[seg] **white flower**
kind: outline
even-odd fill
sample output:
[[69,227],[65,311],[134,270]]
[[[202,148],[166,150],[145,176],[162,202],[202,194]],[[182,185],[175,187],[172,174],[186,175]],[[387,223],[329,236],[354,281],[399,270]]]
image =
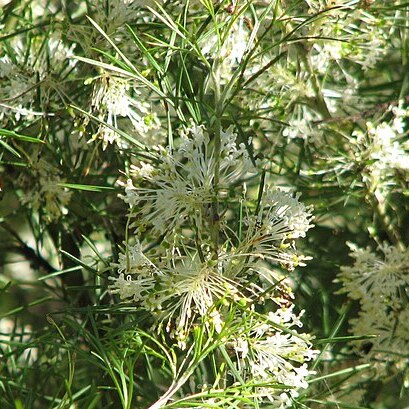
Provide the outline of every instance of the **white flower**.
[[402,364],[409,365],[409,357],[406,352],[409,348],[409,311],[407,307],[407,298],[406,289],[409,285],[409,249],[404,250],[385,244],[378,246],[382,256],[372,252],[369,248],[363,249],[350,245],[352,251],[351,256],[356,260],[352,266],[342,266],[337,280],[342,283],[344,287],[338,292],[347,293],[350,298],[360,301],[360,309],[358,317],[350,320],[352,334],[361,336],[374,335],[375,337],[367,340],[354,342],[359,345],[370,344],[372,348],[365,354],[365,358],[376,363],[377,370],[382,371],[390,364],[394,364],[396,369]]
[[125,24],[135,20],[142,15],[141,10],[145,7],[150,7],[155,8],[157,3],[161,4],[164,0],[110,0],[108,4],[101,0],[95,0],[90,5],[95,8],[93,15],[95,15],[96,22],[103,28],[106,33],[110,35],[115,32],[124,28]]
[[257,387],[257,395],[262,398],[266,397],[272,402],[287,407],[292,398],[298,395],[297,389],[308,387],[306,379],[312,372],[307,369],[307,362],[315,358],[318,352],[312,349],[309,335],[303,334],[298,336],[291,327],[299,324],[299,318],[292,313],[288,320],[279,326],[275,325],[281,318],[273,318],[273,314],[287,315],[288,311],[283,314],[279,310],[275,313],[268,314],[272,320],[258,323],[255,319],[252,329],[235,337],[232,343],[237,356],[238,369],[245,379],[252,378],[256,382],[261,384],[266,383],[279,384],[288,388],[284,390],[264,387]]
[[[407,368],[409,365],[409,356],[407,352],[409,349],[409,311],[404,303],[398,305],[397,300],[394,300],[394,306],[386,306],[375,302],[370,306],[368,302],[363,306],[357,318],[350,320],[351,327],[350,331],[355,335],[360,336],[373,336],[367,340],[351,342],[353,345],[358,347],[357,351],[366,360],[372,363],[377,371],[377,375],[381,378],[387,370],[390,374],[392,369],[396,373],[402,374],[402,368]],[[365,348],[365,353],[362,352],[362,346],[368,347],[369,344],[370,348]]]
[[6,54],[5,56],[1,57],[0,60],[0,78],[3,78],[11,76],[13,73],[13,68],[14,70],[13,64],[10,59]]
[[[294,197],[279,190],[268,190],[262,199],[260,214],[264,217],[268,224],[266,226],[267,232],[270,228],[275,231],[277,218],[283,221],[289,231],[288,238],[297,239],[295,238],[305,237],[308,230],[313,227],[311,221],[313,217],[311,214],[312,208],[311,206],[307,207],[298,200],[301,194],[297,193]],[[262,214],[264,210],[266,214]]]
[[[138,134],[143,135],[152,129],[159,129],[160,123],[156,115],[150,111],[150,105],[140,91],[134,87],[131,87],[131,83],[125,79],[110,75],[104,74],[95,85],[92,101],[92,106],[98,113],[99,118],[115,129],[118,128],[118,118],[128,118]],[[103,140],[103,149],[114,142],[118,142],[125,143],[114,129],[101,124],[98,129],[89,142],[99,139]]]
[[183,341],[187,336],[190,328],[196,317],[205,317],[207,314],[207,322],[211,322],[215,327],[220,332],[222,323],[221,317],[216,308],[215,302],[224,299],[228,300],[236,297],[240,294],[234,282],[226,278],[218,268],[218,267],[207,262],[202,262],[198,260],[198,254],[191,257],[180,260],[174,268],[166,271],[164,276],[161,278],[160,287],[155,293],[155,304],[160,306],[163,311],[161,320],[166,320],[175,319],[176,329],[175,335],[179,341]]
[[[367,184],[369,191],[375,195],[380,203],[382,203],[386,194],[390,191],[395,184],[393,176],[396,170],[400,170],[405,172],[409,171],[409,153],[405,150],[405,146],[401,141],[401,135],[397,133],[396,128],[400,127],[396,124],[390,127],[389,123],[383,122],[376,126],[369,121],[367,124],[367,135],[360,131],[356,131],[352,134],[355,138],[355,143],[351,145],[354,149],[355,161],[364,166],[364,170],[362,173],[362,180]],[[402,126],[400,130],[404,130]]]
[[347,293],[350,298],[354,299],[367,301],[371,303],[396,295],[400,287],[409,286],[409,248],[403,251],[396,247],[385,244],[379,246],[380,252],[384,254],[380,257],[369,249],[371,248],[361,249],[351,244],[349,245],[352,250],[350,256],[355,259],[354,265],[350,266],[342,266],[341,271],[338,276],[338,280],[344,285],[340,292]]
[[403,100],[400,100],[398,106],[392,107],[392,112],[394,115],[393,123],[392,125],[392,129],[398,134],[403,135],[405,132],[406,125],[406,121],[409,116],[409,112],[408,108],[403,108],[404,102]]
[[133,184],[132,180],[128,179],[126,184],[119,182],[120,186],[125,186],[125,195],[118,195],[120,198],[132,208],[133,207],[138,203],[140,198],[138,192],[137,194],[137,189]]
[[218,267],[211,262],[201,262],[197,254],[183,257],[173,257],[169,262],[163,262],[160,269],[143,254],[141,246],[138,241],[134,246],[126,246],[126,252],[120,254],[118,263],[112,264],[118,271],[119,276],[109,277],[113,284],[109,286],[111,293],[119,294],[122,299],[132,299],[140,304],[146,310],[160,313],[160,322],[166,321],[168,329],[175,327],[171,335],[176,338],[182,348],[192,325],[197,317],[206,317],[206,325],[211,323],[216,331],[220,332],[223,324],[222,317],[214,304],[223,299],[236,299],[240,294],[235,283],[224,276]]
[[319,141],[323,133],[317,126],[312,126],[311,124],[314,118],[306,110],[302,110],[302,118],[294,118],[289,121],[289,126],[286,126],[281,134],[289,139],[300,138],[310,142],[314,142]]
[[143,254],[140,242],[137,240],[134,246],[126,244],[125,253],[120,253],[118,263],[113,263],[112,266],[117,268],[119,276],[108,277],[114,283],[109,286],[111,293],[115,294],[119,294],[121,299],[133,298],[134,302],[143,302],[147,293],[154,288],[158,276],[162,275],[159,269]]
[[[162,234],[167,232],[183,223],[186,218],[190,218],[198,225],[202,225],[202,216],[206,212],[206,208],[214,199],[215,193],[213,185],[216,163],[214,148],[210,147],[210,138],[202,126],[193,125],[182,134],[180,147],[174,151],[162,148],[160,155],[161,163],[156,170],[142,162],[140,166],[132,166],[132,180],[128,181],[126,193],[122,198],[133,206],[139,205],[141,209],[138,219],[153,225],[155,232]],[[230,185],[241,178],[254,169],[243,143],[236,147],[236,136],[230,128],[221,133],[221,148],[219,161],[220,173],[218,195],[225,195]],[[143,185],[135,188],[134,184]]]
[[63,78],[74,68],[76,62],[70,58],[75,47],[72,43],[69,48],[61,38],[61,34],[57,29],[45,37],[37,36],[31,41],[25,41],[19,36],[14,37],[9,45],[13,52],[13,60],[6,56],[0,58],[0,76],[1,80],[0,95],[0,118],[2,110],[6,113],[10,111],[14,112],[17,121],[21,116],[44,115],[49,114],[32,109],[40,97],[41,106],[47,106],[51,111],[56,99],[65,101],[64,80],[57,81],[56,76]]
[[398,136],[392,127],[386,123],[382,123],[375,128],[369,123],[367,124],[368,129],[368,133],[371,138],[370,141],[371,146],[367,146],[370,150],[370,158],[378,161],[379,166],[389,166],[396,169],[402,169],[409,170],[409,155],[402,148],[398,140]]
[[136,302],[138,302],[142,300],[145,292],[152,289],[155,285],[155,281],[153,277],[147,276],[142,274],[133,278],[129,275],[125,275],[124,273],[120,273],[118,277],[110,277],[108,278],[114,282],[109,287],[112,294],[119,294],[120,298],[124,300],[131,298]]
[[31,173],[30,177],[26,175],[21,176],[20,182],[24,191],[21,201],[24,204],[28,204],[33,210],[37,211],[41,210],[50,221],[56,220],[68,211],[66,208],[74,192],[60,185],[67,182],[59,176],[61,172],[52,165],[44,158],[39,157],[38,153],[33,155],[34,159],[31,166]]
[[[229,28],[228,32],[222,34],[220,33],[206,36],[201,39],[201,50],[204,55],[210,58],[217,58],[220,69],[218,73],[218,79],[223,83],[227,81],[231,78],[234,68],[238,66],[242,60],[249,45],[250,35],[250,31],[245,25],[244,18],[238,18]],[[226,27],[228,26],[229,22],[226,22]]]
[[274,323],[280,325],[285,325],[290,323],[301,328],[302,327],[302,323],[300,319],[304,313],[302,310],[298,317],[293,313],[294,305],[293,303],[288,307],[282,307],[274,312],[269,312],[268,315],[269,320]]
[[15,113],[16,119],[19,120],[21,115],[27,115],[27,111],[24,107],[29,106],[32,101],[35,100],[35,96],[37,84],[37,79],[34,70],[27,65],[24,68],[13,62],[12,62],[8,56],[3,56],[0,61],[0,77],[2,80],[2,84],[0,88],[0,110],[7,112],[11,108]]
[[304,265],[303,261],[310,258],[301,255],[297,255],[294,250],[294,239],[305,237],[307,231],[313,227],[312,221],[313,217],[311,213],[312,207],[307,207],[298,200],[301,194],[296,194],[294,198],[291,194],[277,189],[271,189],[268,185],[260,203],[258,215],[248,215],[245,221],[248,227],[245,238],[242,245],[249,248],[245,251],[257,256],[257,255],[281,263],[291,270],[295,267]]
[[152,262],[143,254],[142,247],[138,239],[133,246],[126,245],[126,250],[125,254],[121,253],[119,255],[119,259],[118,264],[113,264],[118,267],[118,273],[134,274],[139,273],[141,269],[150,268],[156,271],[156,268]]

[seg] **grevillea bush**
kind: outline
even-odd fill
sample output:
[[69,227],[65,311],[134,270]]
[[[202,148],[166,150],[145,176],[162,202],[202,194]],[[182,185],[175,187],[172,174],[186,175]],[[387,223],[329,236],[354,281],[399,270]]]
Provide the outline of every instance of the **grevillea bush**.
[[79,0],[5,0],[0,11],[0,407],[5,409],[180,408],[341,408],[403,409],[409,407],[409,139],[409,5],[406,1],[340,0],[185,0]]

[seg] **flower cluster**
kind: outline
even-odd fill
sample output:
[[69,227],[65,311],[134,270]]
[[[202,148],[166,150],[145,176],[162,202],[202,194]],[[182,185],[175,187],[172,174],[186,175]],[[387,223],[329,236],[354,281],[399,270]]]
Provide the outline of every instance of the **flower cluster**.
[[[279,269],[292,271],[310,258],[298,253],[295,242],[304,237],[312,225],[312,206],[306,206],[299,201],[299,195],[266,185],[261,190],[258,200],[246,193],[241,197],[243,214],[239,222],[230,216],[237,203],[237,187],[256,176],[256,164],[250,157],[245,143],[237,144],[237,137],[232,127],[220,131],[219,147],[203,125],[193,124],[181,132],[175,148],[157,148],[157,159],[151,163],[141,162],[131,167],[130,178],[124,184],[125,194],[119,196],[129,205],[130,228],[136,228],[135,244],[126,243],[117,263],[111,264],[118,274],[109,276],[111,293],[119,295],[122,300],[131,300],[155,317],[158,331],[163,327],[184,351],[192,340],[192,333],[198,325],[204,326],[209,337],[228,333],[231,326],[231,311],[239,306],[255,317],[255,308],[265,308],[267,302],[272,305],[267,317],[259,315],[249,327],[246,323],[236,324],[240,331],[226,336],[236,353],[237,369],[245,381],[258,385],[254,398],[258,403],[266,399],[277,407],[287,407],[297,395],[297,389],[307,387],[306,378],[311,374],[306,365],[316,354],[307,334],[299,335],[293,326],[302,326],[300,319],[293,312],[292,293]],[[150,247],[149,240],[161,235],[161,243]],[[269,387],[269,383],[280,385],[281,393]],[[144,251],[142,244],[145,240],[147,246]],[[218,217],[214,217],[216,205]]]
[[[373,367],[397,378],[403,373],[409,385],[408,240],[408,198],[409,175],[407,46],[407,3],[397,0],[380,3],[373,0],[217,0],[136,0],[22,1],[0,0],[0,121],[0,273],[0,293],[6,297],[0,313],[15,320],[0,320],[0,352],[6,363],[0,379],[0,407],[37,397],[36,407],[46,407],[52,401],[61,406],[120,404],[124,407],[171,407],[281,408],[321,404],[343,407],[352,398],[357,405],[375,407],[384,395],[350,391],[372,381]],[[343,265],[347,252],[342,243],[355,237],[363,248],[352,247],[353,264],[342,268],[337,280],[343,285],[340,293],[359,309],[350,321],[354,359],[346,363],[343,328],[337,316],[342,299],[333,296],[330,273],[337,274],[333,266]],[[318,354],[306,323],[324,337],[318,342],[325,349],[314,364],[321,375],[310,383],[312,361]],[[365,244],[364,229],[380,245],[377,253]],[[25,352],[39,358],[27,372],[24,364]],[[98,371],[113,379],[99,376],[90,390],[87,375]],[[74,356],[84,357],[73,384]],[[370,364],[346,368],[362,354]],[[161,380],[154,394],[150,380]],[[170,388],[154,403],[164,384]],[[314,254],[314,268],[305,268]],[[51,311],[59,309],[55,323]]]
[[114,282],[111,287],[111,291],[113,294],[118,293],[122,299],[133,298],[134,301],[138,301],[143,300],[149,290],[153,289],[155,285],[155,275],[161,274],[154,264],[143,254],[141,245],[138,240],[135,245],[130,246],[125,243],[126,247],[125,252],[120,254],[118,263],[113,265],[118,268],[119,277],[114,278],[110,277]]
[[224,23],[229,29],[222,35],[219,33],[208,36],[202,39],[202,53],[209,58],[217,58],[218,76],[222,83],[227,82],[231,78],[233,70],[238,67],[245,54],[245,53],[249,46],[250,36],[250,31],[245,23],[244,18],[240,18],[236,19],[229,19]]
[[355,335],[371,335],[375,336],[365,341],[360,341],[359,345],[370,342],[371,348],[366,354],[366,358],[378,364],[378,369],[384,369],[387,365],[392,363],[401,369],[409,365],[409,357],[406,352],[409,347],[409,313],[407,307],[409,280],[409,250],[385,244],[379,246],[379,255],[373,252],[370,248],[362,249],[350,244],[351,250],[351,255],[355,260],[353,266],[342,266],[337,280],[344,285],[339,293],[346,293],[351,299],[359,301],[360,307],[358,317],[351,320],[351,331]]
[[[97,140],[102,140],[103,147],[104,151],[108,145],[115,142],[121,146],[127,146],[126,141],[121,138],[116,130],[119,128],[118,122],[120,118],[128,118],[133,128],[130,133],[136,132],[138,136],[142,136],[145,140],[147,132],[160,128],[160,123],[156,113],[150,111],[150,105],[146,99],[136,87],[131,87],[130,81],[111,75],[106,74],[95,80],[94,90],[91,105],[96,112],[98,118],[103,122],[98,127],[97,131],[92,136],[90,142]],[[82,126],[85,127],[90,119],[86,119]],[[134,95],[131,96],[131,90]]]
[[[249,157],[244,144],[236,145],[236,135],[231,128],[221,132],[221,147],[217,158],[214,148],[210,144],[210,137],[203,127],[194,125],[181,134],[181,144],[176,150],[159,148],[159,166],[155,169],[150,165],[142,162],[139,166],[133,166],[131,172],[132,179],[128,179],[123,200],[130,204],[133,215],[138,217],[138,224],[146,223],[152,225],[156,233],[163,234],[182,224],[186,219],[193,220],[198,227],[204,223],[202,217],[206,209],[218,194],[220,201],[226,197],[230,186],[249,172],[254,172],[254,167]],[[220,166],[220,173],[219,186],[216,193],[214,185],[215,166]]]
[[405,131],[405,120],[408,116],[407,110],[400,107],[391,108],[394,117],[391,123],[385,122],[375,125],[370,122],[366,123],[367,132],[355,131],[353,135],[355,139],[356,148],[355,153],[355,158],[358,163],[365,164],[365,170],[363,173],[363,180],[368,186],[370,191],[379,197],[383,196],[392,188],[393,172],[398,171],[409,172],[409,156],[407,143],[402,141]]
[[[260,400],[266,396],[274,408],[284,408],[291,404],[291,400],[299,395],[296,389],[309,387],[306,379],[312,372],[307,369],[307,362],[315,358],[318,351],[311,349],[311,337],[307,334],[298,334],[293,327],[302,327],[300,316],[294,315],[293,306],[287,307],[283,306],[274,312],[270,312],[264,321],[259,321],[260,317],[254,317],[250,324],[243,324],[243,328],[246,328],[246,332],[238,334],[232,342],[232,347],[236,353],[238,370],[245,377],[251,376],[256,385],[256,394]],[[281,390],[279,394],[272,393],[272,389],[264,385],[277,384],[285,385],[287,389]]]
[[[14,54],[12,61],[9,55],[1,56],[0,61],[0,76],[2,84],[0,88],[0,118],[4,117],[6,113],[12,112],[17,122],[23,116],[34,117],[49,114],[50,106],[55,107],[67,99],[64,88],[64,83],[55,80],[55,72],[63,76],[75,68],[75,61],[71,59],[75,45],[67,46],[62,39],[62,34],[57,31],[45,42],[44,38],[39,38],[32,42],[27,43],[17,38],[13,43]],[[45,113],[36,111],[31,108],[40,94],[41,98],[41,104],[44,109]],[[40,49],[34,54],[29,52],[34,49]]]
[[305,237],[308,230],[314,226],[311,223],[313,217],[311,213],[312,209],[310,206],[306,206],[298,200],[300,196],[298,193],[294,198],[291,193],[286,193],[280,190],[267,187],[260,202],[258,214],[249,214],[245,221],[247,225],[246,236],[243,242],[245,248],[244,252],[250,252],[272,261],[279,262],[285,266],[288,270],[292,270],[296,267],[305,265],[302,261],[310,259],[306,256],[298,255],[295,251],[295,239],[301,238]]
[[73,192],[60,185],[67,182],[61,175],[62,172],[49,163],[46,158],[43,158],[39,152],[33,156],[31,167],[31,172],[30,177],[23,173],[19,179],[23,194],[21,198],[22,204],[29,205],[35,212],[40,211],[48,221],[54,221],[58,219],[63,215],[67,213],[67,206],[71,198]]
[[[238,273],[234,260],[223,254],[219,263],[210,260],[201,262],[198,253],[180,257],[174,255],[166,261],[158,262],[156,266],[144,255],[139,241],[133,246],[127,246],[125,254],[121,252],[118,263],[113,266],[118,268],[118,276],[109,278],[112,282],[110,288],[112,293],[119,294],[122,299],[132,299],[142,307],[156,314],[172,337],[176,338],[180,348],[185,349],[194,324],[200,322],[208,328],[209,333],[224,333],[228,327],[226,321],[229,306],[240,305],[242,309],[247,306],[249,314],[253,314],[254,305],[265,302],[260,300],[260,293],[264,293],[266,299],[271,297],[263,288],[251,283],[248,274]],[[272,299],[277,306],[274,311],[270,311],[266,317],[255,314],[250,325],[247,321],[240,324],[244,317],[238,318],[234,325],[239,330],[226,337],[236,354],[238,371],[246,381],[250,381],[257,384],[255,398],[261,402],[265,397],[277,407],[287,407],[297,395],[297,389],[307,387],[306,379],[312,372],[307,369],[307,362],[314,358],[318,352],[312,349],[311,338],[308,334],[299,334],[294,327],[302,327],[301,317],[294,314],[291,300],[293,296],[290,288],[285,286],[283,278],[273,280],[271,272],[268,286],[272,284],[277,290],[270,290]],[[283,385],[278,395],[275,389],[266,385]],[[262,279],[262,268],[258,268]]]

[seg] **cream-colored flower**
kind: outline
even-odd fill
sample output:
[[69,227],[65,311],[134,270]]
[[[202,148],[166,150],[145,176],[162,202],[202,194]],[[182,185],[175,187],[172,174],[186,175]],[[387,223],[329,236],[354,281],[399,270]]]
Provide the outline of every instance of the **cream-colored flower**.
[[310,335],[302,334],[298,335],[293,327],[300,326],[299,318],[292,311],[281,312],[279,308],[276,312],[271,312],[265,321],[257,322],[257,318],[251,321],[250,328],[248,322],[244,325],[241,333],[234,337],[231,343],[236,353],[237,359],[237,368],[245,379],[253,379],[253,382],[263,384],[276,384],[284,389],[277,389],[270,387],[256,387],[256,400],[268,399],[274,407],[284,408],[291,405],[291,398],[298,396],[297,389],[309,387],[306,378],[313,373],[307,369],[307,362],[315,358],[318,352],[312,348]]
[[19,181],[23,190],[23,194],[21,198],[22,204],[26,204],[31,207],[34,211],[41,211],[50,222],[58,219],[68,212],[67,207],[74,192],[60,185],[67,182],[61,176],[61,172],[45,159],[37,154],[34,154],[31,166],[31,175],[22,175]]
[[141,90],[133,86],[131,82],[125,79],[105,73],[95,82],[93,96],[91,104],[93,109],[97,111],[97,116],[108,125],[100,124],[96,133],[94,134],[89,142],[99,139],[103,140],[103,149],[115,142],[121,145],[126,145],[126,141],[114,130],[119,128],[118,122],[120,118],[127,118],[131,123],[133,128],[139,135],[143,136],[153,129],[159,129],[160,123],[155,113],[151,111],[150,106]]
[[218,194],[223,197],[231,184],[245,177],[247,173],[255,170],[243,144],[236,146],[236,136],[230,128],[222,132],[220,156],[217,163],[215,156],[214,148],[210,143],[210,138],[203,126],[193,125],[181,134],[181,143],[178,149],[174,150],[162,148],[159,153],[161,162],[156,170],[143,162],[138,166],[132,166],[131,179],[127,182],[125,195],[121,196],[126,202],[139,207],[138,220],[147,223],[152,224],[156,233],[163,234],[184,223],[186,219],[192,220],[199,226],[203,225],[203,216],[206,212],[206,207],[210,205],[214,199],[216,193],[213,186],[216,166],[219,165],[219,185]]
[[310,258],[296,253],[294,244],[296,239],[305,237],[307,231],[313,227],[312,220],[312,207],[306,206],[298,200],[300,196],[299,194],[294,196],[290,193],[286,193],[278,189],[273,189],[267,186],[260,203],[258,215],[250,214],[246,217],[245,222],[247,226],[246,234],[239,248],[239,252],[252,254],[254,256],[268,259],[282,264],[291,270],[295,267],[305,265],[304,261]]

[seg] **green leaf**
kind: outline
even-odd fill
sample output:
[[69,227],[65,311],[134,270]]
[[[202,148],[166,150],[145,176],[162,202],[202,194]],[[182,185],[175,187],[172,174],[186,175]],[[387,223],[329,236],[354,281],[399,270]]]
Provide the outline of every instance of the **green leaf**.
[[315,345],[326,344],[342,342],[346,342],[362,340],[366,340],[378,337],[375,335],[366,335],[364,336],[346,336],[338,337],[328,338],[317,340],[314,343]]
[[8,130],[4,129],[0,129],[0,135],[11,138],[23,141],[34,143],[42,143],[44,144],[45,142],[37,138],[32,137],[24,135],[19,134],[13,131]]
[[148,50],[139,38],[138,36],[129,25],[126,25],[127,28],[138,47],[147,59],[153,68],[161,75],[163,75],[163,71],[161,66],[158,63],[152,56]]
[[97,192],[101,192],[105,190],[116,190],[116,188],[114,187],[105,186],[89,185],[79,184],[63,183],[59,183],[58,186],[67,188],[72,189],[87,191]]
[[1,145],[7,150],[11,153],[19,158],[21,158],[21,156],[16,150],[1,139],[0,140],[0,145]]
[[116,132],[125,139],[137,146],[145,151],[143,155],[150,158],[151,159],[155,159],[154,157],[149,154],[146,147],[140,142],[126,133],[122,131],[107,123],[93,115],[85,111],[80,108],[75,106],[70,106],[74,109],[78,111],[92,119],[98,123],[105,126],[110,129]]

